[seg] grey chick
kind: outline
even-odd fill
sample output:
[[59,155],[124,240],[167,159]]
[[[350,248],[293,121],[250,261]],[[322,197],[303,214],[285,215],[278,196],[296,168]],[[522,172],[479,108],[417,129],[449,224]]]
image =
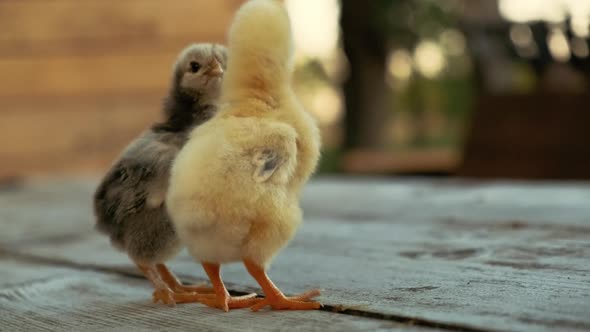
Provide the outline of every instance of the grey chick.
[[192,128],[203,123],[212,117],[216,111],[215,103],[220,93],[222,79],[228,55],[224,46],[209,44],[193,44],[183,50],[175,64],[170,90],[164,106],[165,120],[154,125],[143,133],[126,148],[104,177],[94,195],[94,210],[96,217],[96,228],[110,237],[112,245],[121,250],[125,251],[154,286],[153,301],[173,305],[177,303],[198,301],[199,292],[206,293],[210,291],[206,288],[197,286],[184,286],[163,263],[173,257],[183,248],[167,214],[164,204],[171,164],[177,153],[185,143]]

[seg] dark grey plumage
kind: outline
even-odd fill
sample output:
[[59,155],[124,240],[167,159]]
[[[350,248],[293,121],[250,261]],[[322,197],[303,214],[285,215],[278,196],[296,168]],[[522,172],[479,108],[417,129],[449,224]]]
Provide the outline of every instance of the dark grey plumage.
[[222,73],[226,63],[226,52],[223,46],[207,44],[197,44],[189,47],[183,51],[175,65],[170,91],[164,106],[165,120],[154,125],[129,145],[107,173],[94,194],[94,209],[97,229],[109,236],[114,246],[127,252],[135,262],[149,264],[162,263],[173,256],[180,250],[181,246],[166,211],[164,203],[170,168],[177,153],[184,144],[191,129],[212,117],[216,109],[214,103],[219,94]]
[[129,147],[107,174],[96,191],[94,199],[97,219],[97,229],[109,235],[113,245],[127,252],[132,259],[144,262],[163,262],[181,248],[164,206],[164,200],[170,166],[178,150],[185,141],[184,132],[177,133],[155,132],[151,130],[144,134]]

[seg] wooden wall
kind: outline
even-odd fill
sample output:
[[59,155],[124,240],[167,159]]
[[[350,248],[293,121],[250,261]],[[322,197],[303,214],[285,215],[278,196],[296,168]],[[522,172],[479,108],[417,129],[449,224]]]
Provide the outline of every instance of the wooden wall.
[[522,95],[484,96],[480,98],[473,117],[464,151],[464,160],[458,171],[459,176],[486,178],[566,179],[590,180],[590,133],[588,129],[590,118],[588,107],[590,103],[590,94],[533,94]]
[[150,0],[51,0],[3,0],[0,4],[0,177],[35,174],[64,173],[100,170],[108,166],[125,144],[159,116],[161,101],[166,92],[172,65],[179,51],[190,42],[206,41],[223,42],[231,17],[242,0],[176,0],[172,1]]

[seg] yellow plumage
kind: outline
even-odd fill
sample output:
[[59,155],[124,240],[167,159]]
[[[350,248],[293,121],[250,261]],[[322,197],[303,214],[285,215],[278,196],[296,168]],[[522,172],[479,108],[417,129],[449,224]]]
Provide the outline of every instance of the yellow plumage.
[[275,254],[289,242],[301,221],[302,215],[299,205],[299,195],[302,187],[313,172],[318,162],[320,143],[319,132],[314,120],[303,110],[292,89],[291,82],[293,55],[293,42],[289,19],[283,5],[277,0],[254,0],[245,4],[236,15],[229,34],[229,60],[223,84],[219,113],[212,119],[194,130],[188,142],[179,154],[173,166],[166,203],[170,214],[181,239],[187,246],[191,254],[199,261],[216,264],[235,261],[246,261],[265,268]]

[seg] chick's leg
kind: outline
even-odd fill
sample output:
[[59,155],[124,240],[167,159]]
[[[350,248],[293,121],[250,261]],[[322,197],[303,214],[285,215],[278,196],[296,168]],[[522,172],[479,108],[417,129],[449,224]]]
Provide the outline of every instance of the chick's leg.
[[250,308],[254,311],[258,311],[266,306],[270,306],[273,310],[308,310],[319,309],[322,305],[318,302],[311,302],[308,300],[320,295],[320,291],[316,289],[293,297],[286,297],[274,284],[267,275],[263,267],[248,260],[244,260],[244,264],[249,272],[260,285],[265,294],[264,300]]
[[147,264],[135,262],[138,267],[149,281],[151,282],[155,289],[153,293],[152,298],[154,303],[161,302],[165,304],[173,306],[178,303],[200,302],[204,296],[196,293],[175,293],[161,278],[156,265],[152,264]]
[[261,301],[262,299],[256,297],[257,294],[253,293],[248,295],[232,297],[227,290],[220,276],[220,265],[211,263],[201,263],[211,282],[216,296],[213,298],[204,299],[200,302],[209,306],[221,309],[227,312],[230,309],[249,307]]
[[212,293],[214,292],[212,288],[203,286],[206,284],[194,285],[183,285],[175,275],[169,270],[165,264],[156,264],[156,267],[162,280],[176,293],[193,293],[193,292],[205,294]]

